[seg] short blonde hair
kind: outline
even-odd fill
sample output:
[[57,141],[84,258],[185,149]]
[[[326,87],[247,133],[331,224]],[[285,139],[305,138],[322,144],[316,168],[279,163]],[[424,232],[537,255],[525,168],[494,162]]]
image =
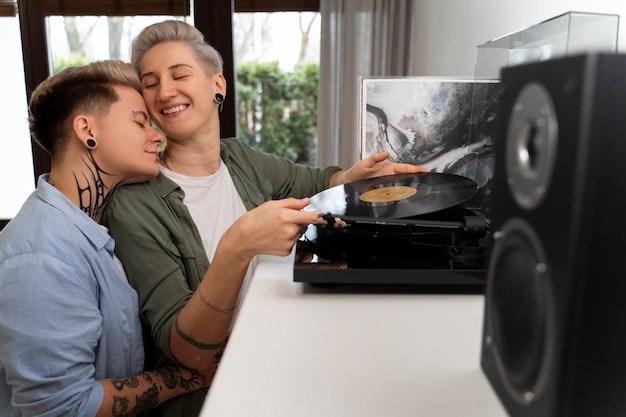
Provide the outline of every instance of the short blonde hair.
[[113,86],[127,86],[141,93],[141,84],[137,74],[128,63],[112,60],[105,60],[81,66],[69,67],[43,81],[34,91],[29,102],[29,126],[32,137],[41,147],[53,156],[63,145],[70,134],[72,120],[74,116],[82,112],[86,112],[99,116],[105,115],[112,104],[120,99]]
[[176,20],[167,20],[145,27],[133,42],[131,56],[131,63],[139,75],[140,67],[142,59],[148,50],[159,43],[168,42],[183,42],[189,45],[197,59],[201,62],[204,67],[206,73],[210,75],[223,72],[223,60],[218,51],[206,42],[202,33],[195,27],[185,22]]

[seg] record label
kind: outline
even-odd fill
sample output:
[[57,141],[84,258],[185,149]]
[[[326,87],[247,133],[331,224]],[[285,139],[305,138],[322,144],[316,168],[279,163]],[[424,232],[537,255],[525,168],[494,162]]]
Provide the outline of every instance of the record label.
[[413,187],[401,186],[391,186],[389,187],[383,187],[368,191],[359,196],[360,200],[364,202],[368,202],[372,203],[377,202],[392,202],[404,199],[416,194],[417,190]]
[[459,175],[440,173],[419,173],[415,174],[399,174],[366,179],[333,187],[312,196],[307,211],[319,211],[331,214],[345,219],[351,216],[384,219],[410,217],[429,213],[441,210],[461,204],[476,194],[477,186],[475,182],[468,178]]

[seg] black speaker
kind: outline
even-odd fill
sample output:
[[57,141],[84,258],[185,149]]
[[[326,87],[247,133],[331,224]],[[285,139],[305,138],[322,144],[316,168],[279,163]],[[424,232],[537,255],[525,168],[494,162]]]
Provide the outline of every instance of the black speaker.
[[498,112],[493,190],[490,205],[493,242],[488,263],[481,359],[482,369],[509,414],[515,417],[589,417],[626,416],[626,171],[626,55],[588,54],[505,68],[502,72],[502,95]]

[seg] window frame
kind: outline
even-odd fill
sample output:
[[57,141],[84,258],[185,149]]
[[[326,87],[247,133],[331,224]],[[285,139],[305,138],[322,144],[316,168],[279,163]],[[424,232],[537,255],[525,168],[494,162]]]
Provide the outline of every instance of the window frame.
[[[234,52],[233,33],[233,12],[272,12],[295,11],[319,11],[319,0],[214,0],[210,1],[196,0],[193,4],[194,25],[205,35],[206,40],[220,52],[224,61],[224,75],[229,86],[231,100],[225,101],[221,117],[221,127],[222,137],[236,137],[236,105]],[[37,85],[50,75],[50,63],[45,20],[48,15],[59,13],[70,15],[81,15],[77,13],[72,14],[68,12],[87,12],[83,1],[43,0],[39,1],[27,0],[0,0],[0,13],[19,13],[25,76],[25,86],[28,100]],[[144,2],[140,0],[100,0],[88,3],[89,7],[98,6],[97,10],[105,15],[119,16],[121,12],[135,12],[132,14],[171,14],[171,6],[176,0],[159,0],[156,5],[171,5],[160,12],[154,9],[154,2]],[[41,174],[50,171],[51,165],[50,155],[31,141],[35,182]],[[9,219],[0,219],[0,230],[8,223]],[[142,4],[147,8],[142,10],[135,9]],[[180,2],[189,4],[189,0],[178,0]]]
[[15,0],[0,0],[0,17],[13,17],[17,15],[17,1]]

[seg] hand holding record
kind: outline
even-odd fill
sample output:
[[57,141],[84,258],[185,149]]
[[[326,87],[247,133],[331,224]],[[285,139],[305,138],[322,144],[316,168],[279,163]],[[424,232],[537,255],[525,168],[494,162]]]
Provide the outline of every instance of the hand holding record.
[[249,211],[236,220],[224,234],[220,242],[220,249],[226,252],[222,257],[231,257],[248,262],[256,255],[261,254],[279,256],[286,256],[290,254],[294,245],[304,232],[309,224],[325,224],[326,220],[317,213],[303,210],[309,203],[309,199],[285,198],[287,199],[268,201]]
[[390,219],[416,216],[433,212],[459,205],[474,196],[477,191],[477,186],[475,182],[468,178],[452,174],[419,172],[414,174],[398,174],[364,179],[350,183],[333,187],[311,197],[309,206],[305,210],[321,211],[349,222],[350,218]]
[[392,162],[388,160],[389,151],[374,154],[360,161],[346,171],[339,171],[332,176],[329,182],[329,187],[333,187],[338,185],[352,183],[364,179],[389,175],[398,174],[406,174],[428,172],[426,168],[410,164]]

